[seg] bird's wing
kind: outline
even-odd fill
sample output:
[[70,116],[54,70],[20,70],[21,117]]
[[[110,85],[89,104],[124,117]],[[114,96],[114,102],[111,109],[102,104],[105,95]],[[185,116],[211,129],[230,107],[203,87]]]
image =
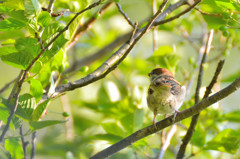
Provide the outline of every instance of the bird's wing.
[[174,95],[178,95],[181,91],[181,86],[178,81],[173,78],[174,77],[168,76],[162,76],[158,78],[154,81],[154,85],[159,86],[166,86],[170,88],[170,92]]

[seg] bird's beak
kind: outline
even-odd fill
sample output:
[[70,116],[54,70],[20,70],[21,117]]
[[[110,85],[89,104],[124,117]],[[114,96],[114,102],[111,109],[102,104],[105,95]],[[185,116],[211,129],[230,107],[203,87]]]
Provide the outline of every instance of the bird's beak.
[[146,74],[149,76],[152,74],[150,73]]

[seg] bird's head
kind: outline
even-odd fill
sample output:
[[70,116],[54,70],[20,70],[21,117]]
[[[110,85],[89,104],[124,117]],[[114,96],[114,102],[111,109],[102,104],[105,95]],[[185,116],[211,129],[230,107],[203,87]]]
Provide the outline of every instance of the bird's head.
[[163,75],[172,76],[173,78],[173,74],[167,69],[163,68],[157,68],[153,69],[149,74],[148,72],[148,76],[149,76],[151,81],[158,76]]

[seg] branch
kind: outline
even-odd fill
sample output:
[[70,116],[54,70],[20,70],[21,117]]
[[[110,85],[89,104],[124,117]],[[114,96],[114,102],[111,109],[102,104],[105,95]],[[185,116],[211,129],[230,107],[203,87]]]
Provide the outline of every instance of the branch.
[[127,15],[122,9],[120,4],[119,3],[115,3],[119,11],[123,16],[126,21],[127,21],[130,26],[134,28],[134,24]]
[[[99,67],[96,70],[85,77],[73,82],[70,82],[66,84],[59,85],[55,90],[55,92],[51,98],[53,98],[57,96],[62,93],[69,91],[85,86],[105,77],[108,74],[118,66],[125,58],[129,53],[134,46],[143,35],[149,31],[152,27],[157,25],[158,24],[162,24],[170,21],[175,19],[177,18],[168,18],[172,20],[162,20],[173,11],[181,6],[186,4],[185,0],[181,0],[176,3],[170,6],[164,11],[163,10],[165,6],[164,3],[160,7],[158,12],[153,16],[148,24],[144,28],[137,30],[136,34],[133,35],[132,42],[128,41],[121,46],[116,52]],[[179,17],[184,14],[188,12],[184,11],[185,12],[180,15],[177,16]],[[188,9],[189,12],[192,9]],[[197,0],[199,1],[198,4],[201,0]],[[163,2],[167,2],[166,0]],[[196,3],[194,3],[195,7]],[[45,98],[49,98],[51,97],[47,97]]]
[[36,139],[37,131],[36,131],[32,133],[32,144],[31,155],[30,159],[35,159],[36,153]]
[[176,124],[172,125],[172,126],[170,130],[169,130],[165,137],[165,141],[164,142],[161,146],[160,153],[159,151],[158,159],[162,159],[164,155],[165,152],[170,144],[170,142],[173,136],[177,129],[176,126]]
[[98,11],[98,12],[93,15],[95,16],[93,16],[85,22],[84,23],[84,24],[79,26],[74,35],[71,41],[71,43],[70,41],[65,49],[66,51],[72,48],[77,42],[80,36],[86,31],[90,28],[91,28],[92,24],[97,20],[96,14],[102,15],[113,3],[114,2],[110,2],[106,4]]
[[27,70],[22,70],[20,73],[8,99],[9,103],[10,103],[13,98],[14,100],[14,102],[13,107],[8,118],[7,123],[0,137],[0,142],[2,141],[6,133],[10,126],[11,121],[17,109],[18,103],[19,94],[21,90],[22,86],[23,83],[25,79],[28,72],[35,63],[41,56],[46,50],[45,48],[48,48],[52,43],[56,41],[58,37],[66,31],[70,25],[79,15],[88,10],[94,8],[92,7],[98,6],[101,2],[103,0],[99,0],[99,1],[92,4],[86,8],[77,13],[76,14],[64,28],[64,29],[57,34],[46,46],[42,48],[41,52],[34,58],[26,69]]
[[51,15],[53,8],[55,0],[50,0],[47,10]]
[[22,146],[24,154],[24,159],[27,159],[27,149],[28,141],[27,143],[24,139],[22,127],[21,125],[20,127],[19,130],[20,128],[20,133],[22,144]]
[[0,95],[12,84],[18,79],[16,78],[11,81],[5,84],[0,90]]
[[209,97],[205,98],[200,102],[189,108],[178,113],[173,123],[172,121],[173,115],[160,121],[156,123],[156,129],[154,125],[149,126],[138,131],[129,136],[115,144],[105,149],[91,157],[90,159],[102,159],[112,155],[117,152],[139,140],[143,138],[159,131],[173,124],[183,120],[196,114],[200,112],[215,103],[225,98],[240,88],[240,77],[237,78],[237,79],[228,86],[216,93]]
[[[213,40],[213,35],[214,31],[212,29],[208,35],[208,38],[206,44],[205,49],[200,66],[199,71],[198,79],[196,88],[195,99],[195,104],[198,103],[199,103],[199,94],[202,82],[203,70],[203,64],[205,63],[206,59],[207,56],[211,48],[212,38]],[[186,135],[185,136],[182,141],[184,142],[181,145],[177,155],[177,159],[182,159],[184,155],[187,145],[189,142],[195,129],[200,113],[198,113],[192,117],[192,120],[189,128]],[[212,88],[215,83],[214,83],[211,85],[209,85],[208,89],[211,89],[205,93],[204,97],[208,97]],[[215,79],[213,79],[218,77],[218,73],[217,76],[214,76],[212,80],[213,81],[217,80]],[[220,66],[217,67],[220,67],[221,65],[221,69],[222,67],[220,62],[219,64]],[[218,69],[219,68],[217,68],[216,73]],[[209,83],[211,84],[213,82]],[[221,72],[217,72],[219,73]]]
[[119,37],[112,42],[96,52],[88,56],[83,58],[84,59],[77,60],[74,65],[71,65],[68,69],[63,72],[63,75],[65,75],[72,72],[77,70],[83,66],[88,65],[89,65],[100,58],[106,56],[104,55],[110,54],[112,50],[113,50],[118,46],[128,39],[129,39],[130,35],[130,32]]

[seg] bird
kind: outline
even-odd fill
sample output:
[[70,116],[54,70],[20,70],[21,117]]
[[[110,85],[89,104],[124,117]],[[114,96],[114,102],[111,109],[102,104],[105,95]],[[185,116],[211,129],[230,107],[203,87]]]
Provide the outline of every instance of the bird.
[[153,113],[153,124],[156,128],[156,118],[157,114],[167,114],[174,113],[173,120],[174,121],[176,116],[179,111],[178,110],[181,106],[184,100],[186,92],[186,87],[181,85],[174,77],[172,73],[167,69],[163,68],[154,68],[148,75],[150,79],[150,85],[148,89],[147,99],[147,103],[149,108]]

